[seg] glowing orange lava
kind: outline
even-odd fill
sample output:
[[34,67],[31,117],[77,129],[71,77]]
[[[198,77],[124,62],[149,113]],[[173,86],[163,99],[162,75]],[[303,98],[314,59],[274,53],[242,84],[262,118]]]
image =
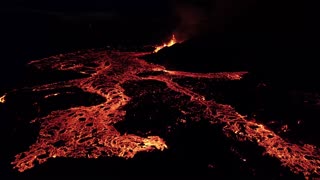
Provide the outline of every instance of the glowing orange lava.
[[[320,153],[316,146],[307,144],[303,145],[290,143],[262,124],[253,121],[238,113],[232,106],[218,103],[213,100],[208,100],[201,94],[194,92],[192,88],[185,87],[173,81],[173,79],[189,77],[198,78],[233,80],[239,80],[247,72],[193,73],[167,70],[162,66],[149,63],[139,58],[142,53],[136,53],[112,51],[90,51],[72,53],[50,57],[42,60],[33,61],[29,64],[40,69],[72,70],[90,75],[89,77],[43,85],[33,87],[33,91],[38,92],[45,90],[67,87],[77,87],[87,92],[97,94],[107,99],[104,103],[88,107],[83,106],[70,108],[66,110],[57,110],[44,117],[31,121],[40,123],[40,131],[36,141],[29,149],[16,155],[12,164],[18,171],[22,172],[31,168],[38,164],[44,163],[50,158],[62,157],[75,158],[96,158],[110,156],[116,156],[126,158],[133,158],[137,152],[169,149],[164,140],[158,136],[146,136],[142,137],[134,134],[120,134],[113,125],[123,120],[126,113],[123,107],[132,99],[125,94],[122,84],[127,81],[138,81],[151,80],[165,83],[167,89],[176,92],[181,96],[188,97],[187,101],[200,106],[194,107],[189,111],[181,108],[187,103],[176,101],[176,97],[168,97],[177,103],[177,108],[190,119],[183,118],[183,122],[190,121],[199,121],[203,119],[208,119],[211,125],[224,125],[223,132],[226,137],[242,142],[248,142],[265,149],[265,154],[278,159],[283,165],[295,173],[303,173],[306,178],[316,174],[319,175],[320,161]],[[141,77],[136,74],[147,71],[162,71],[164,74],[153,75],[146,77]],[[86,66],[88,59],[97,66]],[[194,113],[199,107],[205,108],[198,113]],[[53,94],[50,96],[59,96],[59,94]]]
[[5,99],[6,95],[5,93],[4,95],[0,97],[0,103],[5,103]]
[[162,49],[166,47],[168,47],[172,46],[177,43],[178,43],[175,37],[175,35],[172,35],[172,37],[169,42],[165,43],[162,45],[156,46],[154,52],[155,53],[156,53]]

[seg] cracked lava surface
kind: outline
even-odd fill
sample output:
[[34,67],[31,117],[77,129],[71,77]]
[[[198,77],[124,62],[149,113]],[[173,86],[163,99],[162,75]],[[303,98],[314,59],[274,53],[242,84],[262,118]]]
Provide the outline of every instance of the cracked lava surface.
[[[164,66],[156,65],[145,61],[140,57],[148,53],[89,50],[54,56],[30,62],[31,66],[43,70],[50,70],[73,71],[88,75],[84,78],[63,81],[31,87],[33,92],[38,92],[62,88],[75,87],[80,88],[86,92],[99,95],[106,100],[102,103],[97,105],[72,107],[64,110],[55,110],[43,117],[37,118],[31,121],[40,123],[40,131],[35,143],[29,146],[29,150],[17,154],[12,164],[16,170],[22,172],[32,168],[37,164],[45,163],[50,158],[62,157],[67,158],[94,158],[115,156],[125,158],[133,158],[138,152],[163,151],[170,147],[160,135],[144,136],[127,133],[121,134],[113,125],[124,120],[126,113],[125,107],[133,97],[126,92],[125,84],[145,82],[156,82],[161,84],[162,90],[174,92],[174,96],[166,98],[174,103],[173,107],[181,113],[176,120],[182,122],[193,121],[209,121],[211,125],[223,125],[222,131],[226,137],[242,142],[248,142],[264,148],[264,155],[276,158],[281,162],[282,166],[289,168],[293,173],[303,174],[306,178],[320,174],[320,155],[317,146],[307,144],[301,145],[290,143],[265,126],[240,114],[230,105],[217,103],[213,100],[206,100],[205,96],[194,92],[192,88],[176,82],[173,80],[187,77],[197,79],[203,78],[208,79],[219,79],[227,81],[238,81],[248,72],[197,73],[167,70]],[[143,88],[133,96],[142,97],[145,93]],[[42,97],[47,98],[59,96],[58,92]],[[5,103],[3,95],[0,103]]]

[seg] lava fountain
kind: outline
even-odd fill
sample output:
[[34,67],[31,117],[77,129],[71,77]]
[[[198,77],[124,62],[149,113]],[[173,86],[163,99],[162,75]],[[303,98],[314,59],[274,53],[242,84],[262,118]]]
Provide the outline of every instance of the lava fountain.
[[155,50],[152,52],[156,53],[162,49],[166,47],[168,47],[172,46],[177,43],[178,43],[178,42],[175,37],[175,35],[172,35],[171,40],[170,38],[169,42],[163,44],[158,46],[155,46]]

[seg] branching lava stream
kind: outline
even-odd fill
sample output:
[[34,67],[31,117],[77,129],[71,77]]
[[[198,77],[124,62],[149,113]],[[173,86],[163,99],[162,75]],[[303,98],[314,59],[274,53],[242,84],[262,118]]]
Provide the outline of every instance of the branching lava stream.
[[[139,81],[152,80],[165,83],[167,88],[189,98],[189,102],[194,102],[205,107],[202,116],[210,119],[211,125],[224,124],[223,132],[227,137],[242,141],[250,142],[264,148],[266,155],[279,159],[281,163],[295,173],[303,173],[306,178],[315,174],[320,175],[320,155],[316,146],[306,144],[302,146],[288,142],[263,125],[252,120],[248,120],[229,105],[219,104],[212,100],[207,100],[202,95],[198,94],[191,89],[175,83],[171,78],[181,78],[185,77],[232,80],[239,80],[247,72],[196,73],[167,70],[162,66],[149,63],[139,58],[144,53],[109,51],[97,51],[90,50],[83,52],[78,52],[54,56],[44,59],[30,62],[31,65],[42,70],[50,69],[61,70],[72,70],[84,74],[91,75],[87,78],[77,79],[32,87],[35,92],[65,87],[77,87],[87,92],[97,94],[107,99],[103,104],[87,107],[81,106],[63,110],[54,111],[46,116],[32,120],[41,124],[39,135],[36,142],[30,146],[28,150],[17,155],[12,163],[15,169],[22,172],[34,167],[36,162],[40,164],[44,163],[50,158],[62,157],[71,158],[97,158],[107,156],[116,156],[126,158],[133,158],[137,152],[159,150],[163,151],[168,148],[164,139],[158,136],[147,136],[143,137],[133,134],[120,134],[113,125],[123,120],[126,112],[123,108],[131,99],[121,85],[128,81]],[[144,72],[162,72],[158,74],[142,77],[137,75]],[[96,66],[87,66],[88,62]],[[51,94],[55,96],[59,94]]]

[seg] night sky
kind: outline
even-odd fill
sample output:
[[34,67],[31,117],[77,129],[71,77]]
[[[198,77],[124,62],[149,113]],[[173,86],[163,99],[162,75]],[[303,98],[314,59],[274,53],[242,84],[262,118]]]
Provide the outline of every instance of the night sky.
[[[133,36],[150,40],[150,38],[159,34],[178,31],[188,38],[199,33],[210,32],[272,33],[300,33],[314,29],[309,21],[312,21],[309,8],[302,1],[298,2],[293,2],[286,0],[281,2],[274,0],[265,1],[249,0],[242,1],[230,0],[175,0],[171,1],[167,0],[152,0],[154,1],[140,0],[133,1],[125,0],[53,0],[44,1],[36,0],[14,0],[12,1],[2,2],[1,9],[2,13],[1,19],[5,37],[12,36],[20,36],[19,39],[28,36],[33,39],[35,38],[45,40],[50,44],[49,41],[55,41],[58,39],[52,40],[47,36],[59,36],[67,42],[69,36],[71,42],[80,37],[85,38],[91,41],[92,46],[96,45],[100,46],[106,44],[98,41],[102,38],[104,42],[110,41],[109,35],[113,33],[112,37],[116,37],[115,41],[119,42],[125,39],[132,41],[138,41]],[[60,42],[51,42],[55,45]],[[116,35],[118,32],[121,36]],[[102,35],[104,33],[108,35]]]

